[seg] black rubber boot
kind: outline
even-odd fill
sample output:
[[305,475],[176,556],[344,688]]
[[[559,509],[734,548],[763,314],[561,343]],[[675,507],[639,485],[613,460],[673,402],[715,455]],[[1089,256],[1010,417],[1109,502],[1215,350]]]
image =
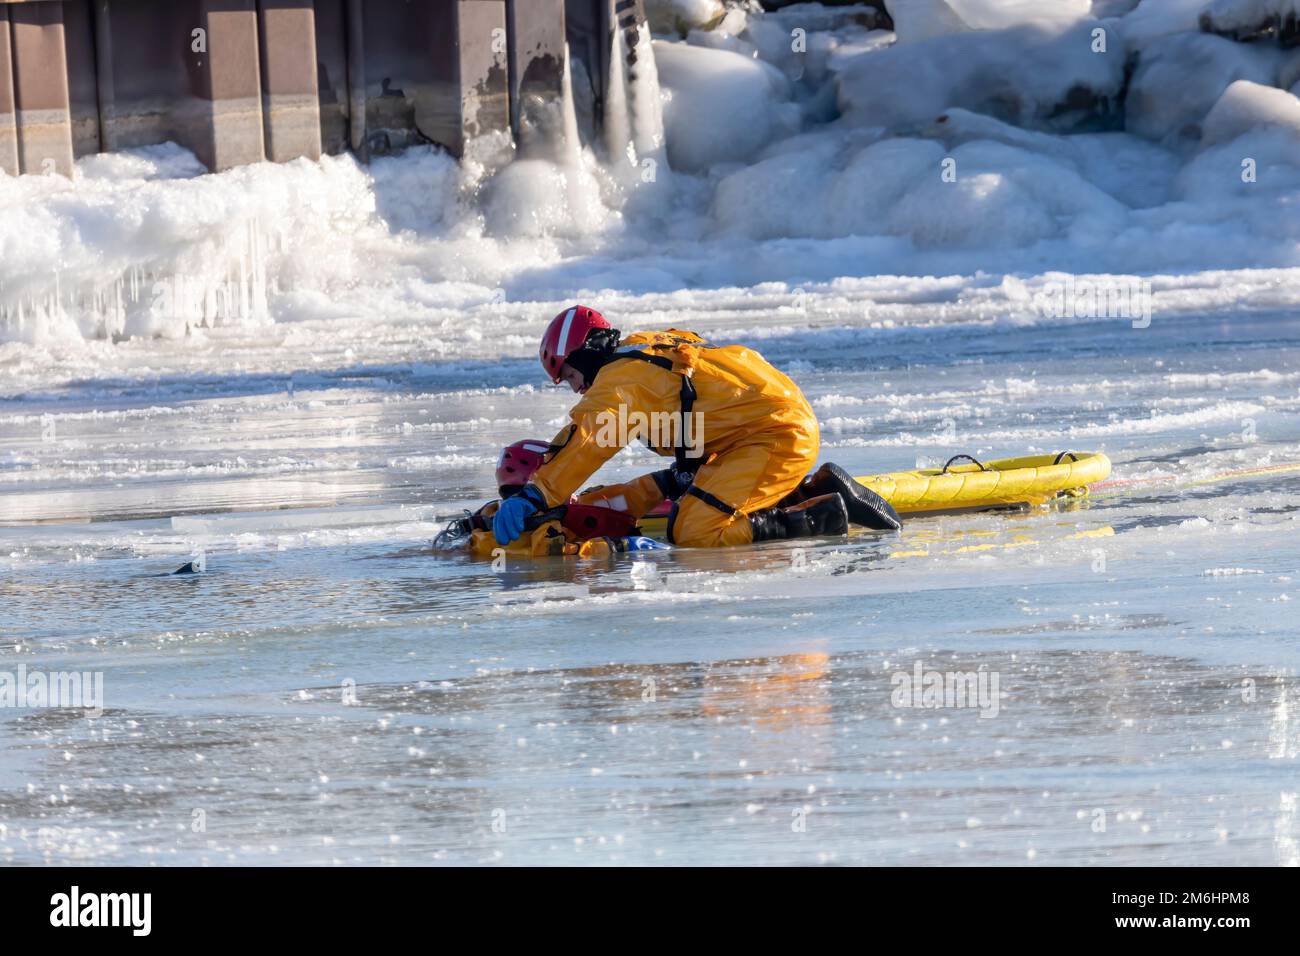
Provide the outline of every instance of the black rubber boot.
[[806,495],[823,495],[836,492],[845,500],[850,521],[874,530],[899,530],[902,526],[902,520],[893,507],[878,494],[858,482],[841,467],[832,463],[826,463],[802,483],[801,488]]
[[848,514],[843,498],[838,494],[827,494],[812,498],[793,506],[772,508],[749,515],[754,541],[846,534],[848,529]]

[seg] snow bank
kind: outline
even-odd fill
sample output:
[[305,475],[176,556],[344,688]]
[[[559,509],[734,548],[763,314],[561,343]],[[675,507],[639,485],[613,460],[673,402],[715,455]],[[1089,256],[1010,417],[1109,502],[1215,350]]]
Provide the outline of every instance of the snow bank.
[[[1207,270],[1300,267],[1297,217],[1279,214],[1300,200],[1296,99],[1276,86],[1300,85],[1300,57],[1268,42],[1241,44],[1193,31],[1202,0],[1045,4],[960,0],[892,4],[903,39],[876,29],[868,8],[795,5],[765,15],[753,4],[727,6],[723,20],[690,29],[686,42],[653,42],[663,97],[648,68],[606,102],[606,111],[625,120],[600,158],[571,135],[549,160],[537,153],[501,168],[424,147],[362,167],[347,157],[248,167],[208,176],[187,152],[170,145],[79,160],[76,179],[0,176],[0,342],[63,344],[139,335],[212,342],[227,325],[257,334],[299,334],[314,347],[330,324],[424,324],[431,361],[467,348],[452,331],[471,309],[494,353],[521,349],[536,336],[531,302],[552,314],[573,294],[608,302],[668,301],[693,289],[727,289],[726,302],[750,309],[757,286],[777,288],[763,314],[784,308],[791,289],[889,276],[857,302],[907,284],[900,276],[949,276],[951,296],[982,274],[1021,285],[1047,273],[1191,275],[1177,307],[1245,302],[1281,307],[1292,300],[1280,280],[1260,276],[1195,279]],[[1131,53],[1138,63],[1128,96],[1128,131],[1109,130],[1126,69]],[[987,313],[1016,312],[1016,297],[1007,292]],[[669,4],[700,19],[711,4]],[[910,27],[907,18],[928,10],[939,19]],[[578,127],[577,105],[561,118],[565,131]],[[1097,28],[1105,30],[1106,52],[1092,52]],[[806,49],[791,48],[792,31],[802,29]]]
[[77,182],[54,176],[0,177],[0,337],[36,341],[80,335],[109,337],[183,334],[192,325],[268,321],[268,274],[311,284],[355,274],[357,245],[337,242],[338,231],[362,232],[377,225],[375,199],[368,177],[350,157],[242,167],[219,176],[208,176],[189,153],[171,144],[122,153],[97,156],[79,163]]
[[859,4],[829,7],[814,3],[796,3],[769,13],[755,15],[746,7],[734,6],[713,29],[692,31],[686,40],[691,44],[729,50],[751,58],[755,57],[777,68],[790,80],[802,84],[795,93],[816,93],[827,79],[842,66],[846,59],[857,54],[886,47],[895,41],[895,34],[877,26],[888,22],[875,7]]
[[1278,72],[1277,86],[1290,89],[1294,94],[1296,86],[1300,86],[1300,49],[1291,52],[1283,62]]

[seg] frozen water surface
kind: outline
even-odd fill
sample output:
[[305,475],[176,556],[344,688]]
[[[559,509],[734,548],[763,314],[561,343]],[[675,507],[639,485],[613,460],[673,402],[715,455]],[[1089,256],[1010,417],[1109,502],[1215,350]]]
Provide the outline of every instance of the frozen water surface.
[[[969,449],[982,456],[1071,449],[1104,450],[1115,462],[1115,484],[1068,508],[910,520],[902,534],[586,562],[491,566],[428,550],[442,517],[489,496],[494,453],[506,440],[554,430],[568,393],[510,384],[532,370],[523,360],[471,369],[354,366],[301,376],[291,395],[274,375],[78,383],[0,405],[6,481],[1,669],[103,671],[107,711],[96,720],[62,711],[6,711],[0,850],[11,862],[389,862],[1296,863],[1297,637],[1292,617],[1300,461],[1300,329],[1284,315],[1158,317],[1146,330],[1120,320],[1042,327],[804,328],[767,337],[764,353],[804,382],[825,423],[825,453],[859,473],[912,467],[918,458]],[[920,663],[923,669],[997,674],[997,711],[894,707],[895,677]],[[626,453],[614,463],[623,475],[650,465],[649,456]],[[201,548],[206,573],[168,576]],[[786,320],[754,314],[749,326],[782,328]]]

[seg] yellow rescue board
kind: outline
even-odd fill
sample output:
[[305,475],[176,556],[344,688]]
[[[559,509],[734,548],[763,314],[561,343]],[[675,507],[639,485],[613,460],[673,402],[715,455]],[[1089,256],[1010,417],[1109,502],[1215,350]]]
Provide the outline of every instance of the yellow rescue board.
[[[1081,452],[1030,456],[977,463],[964,460],[946,468],[862,476],[855,478],[882,496],[902,515],[981,510],[1024,505],[1040,505],[1059,497],[1080,497],[1087,494],[1089,485],[1105,480],[1111,472],[1111,463],[1105,454]],[[640,523],[643,534],[662,538],[666,533],[666,518],[646,517]]]
[[934,469],[857,477],[858,481],[880,494],[902,515],[962,510],[976,510],[1019,505],[1039,505],[1061,496],[1075,497],[1085,495],[1089,485],[1105,480],[1110,475],[1111,463],[1103,453],[1062,453],[996,460],[980,463],[966,461],[951,464],[947,469]]

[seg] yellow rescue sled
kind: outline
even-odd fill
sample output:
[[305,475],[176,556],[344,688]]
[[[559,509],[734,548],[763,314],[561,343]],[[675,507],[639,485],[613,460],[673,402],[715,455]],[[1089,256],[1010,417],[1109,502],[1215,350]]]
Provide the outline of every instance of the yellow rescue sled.
[[[903,516],[988,510],[1006,507],[1042,505],[1056,498],[1087,496],[1089,485],[1105,480],[1111,472],[1111,463],[1105,454],[1094,452],[1063,452],[1055,455],[1050,454],[980,462],[968,455],[953,456],[942,468],[863,476],[855,479],[883,497]],[[666,516],[650,514],[639,522],[643,534],[660,538],[666,537]]]
[[858,481],[883,496],[901,515],[988,509],[1021,505],[1040,505],[1058,497],[1079,497],[1087,494],[1089,485],[1105,480],[1111,472],[1111,463],[1104,453],[1064,452],[1056,455],[1040,455],[980,462],[968,455],[953,456],[943,468],[857,477]]

